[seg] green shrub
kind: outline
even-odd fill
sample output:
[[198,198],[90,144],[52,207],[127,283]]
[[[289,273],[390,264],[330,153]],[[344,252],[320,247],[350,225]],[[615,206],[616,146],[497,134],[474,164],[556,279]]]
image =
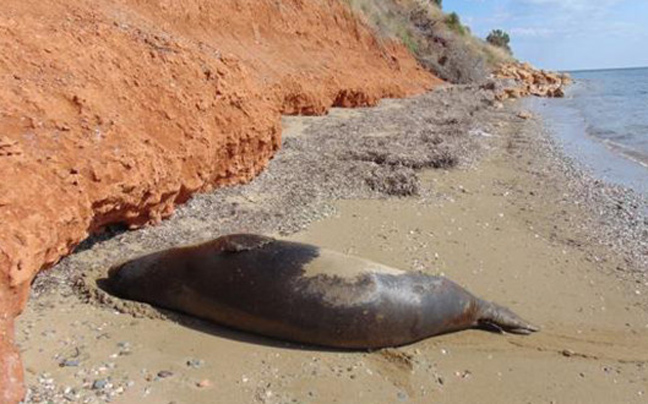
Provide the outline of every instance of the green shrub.
[[499,29],[491,30],[491,33],[487,36],[486,41],[491,44],[500,48],[504,49],[510,53],[512,52],[510,46],[510,38],[509,34],[504,31]]
[[469,28],[461,24],[459,16],[453,13],[446,15],[440,8],[442,0],[343,0],[371,26],[378,38],[396,39],[402,42],[416,57],[423,66],[444,80],[454,83],[475,83],[485,79],[490,71],[499,64],[514,60],[509,52],[503,48],[497,47],[471,34]]
[[412,54],[417,55],[418,55],[419,51],[419,46],[415,38],[413,38],[411,34],[407,31],[403,31],[399,33],[399,37],[403,43],[409,50]]
[[461,35],[465,35],[466,31],[465,27],[461,24],[460,17],[454,12],[451,13],[447,15],[446,14],[444,21],[446,25],[449,28],[453,31]]

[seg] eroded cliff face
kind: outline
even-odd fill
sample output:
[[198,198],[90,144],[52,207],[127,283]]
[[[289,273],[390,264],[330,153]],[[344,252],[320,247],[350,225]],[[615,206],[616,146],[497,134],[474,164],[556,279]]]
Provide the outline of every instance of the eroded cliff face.
[[0,402],[15,402],[22,396],[19,360],[13,344],[13,319],[24,305],[33,276],[73,250],[78,243],[107,224],[122,222],[134,227],[161,221],[193,193],[249,181],[262,170],[281,144],[280,114],[322,114],[333,105],[349,107],[373,105],[382,97],[400,97],[421,92],[440,82],[421,68],[402,46],[376,39],[339,0],[74,0],[5,0],[0,11],[0,345]]

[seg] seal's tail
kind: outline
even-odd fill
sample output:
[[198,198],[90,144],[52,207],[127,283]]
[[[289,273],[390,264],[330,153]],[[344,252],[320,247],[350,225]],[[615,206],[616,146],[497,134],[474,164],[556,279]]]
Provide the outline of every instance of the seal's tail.
[[489,329],[493,329],[499,332],[506,332],[527,335],[540,330],[538,327],[531,324],[521,318],[508,308],[499,305],[491,302],[482,301],[481,314],[478,320],[478,326]]

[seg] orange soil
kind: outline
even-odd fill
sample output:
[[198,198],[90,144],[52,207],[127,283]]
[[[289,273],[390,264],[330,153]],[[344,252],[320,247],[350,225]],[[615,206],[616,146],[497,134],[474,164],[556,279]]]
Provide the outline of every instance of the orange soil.
[[192,193],[248,181],[262,170],[281,144],[280,114],[324,114],[330,106],[372,106],[380,97],[399,97],[419,93],[440,82],[421,68],[402,46],[376,39],[339,0],[156,0],[5,0],[0,11],[0,301],[0,403],[15,402],[23,395],[20,362],[13,343],[13,319],[24,306],[30,283],[38,270],[51,265],[68,253],[82,240],[108,223],[123,222],[133,226],[155,223],[171,214],[175,204],[186,201]]

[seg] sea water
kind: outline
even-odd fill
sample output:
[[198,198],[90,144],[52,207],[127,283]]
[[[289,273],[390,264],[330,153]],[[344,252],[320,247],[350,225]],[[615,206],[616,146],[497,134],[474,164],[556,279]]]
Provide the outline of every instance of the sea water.
[[557,99],[530,99],[526,101],[529,107],[541,115],[549,129],[556,134],[568,153],[579,161],[596,176],[606,181],[632,188],[648,196],[648,68],[625,69],[581,71],[569,72],[575,82],[567,89],[565,98]]

